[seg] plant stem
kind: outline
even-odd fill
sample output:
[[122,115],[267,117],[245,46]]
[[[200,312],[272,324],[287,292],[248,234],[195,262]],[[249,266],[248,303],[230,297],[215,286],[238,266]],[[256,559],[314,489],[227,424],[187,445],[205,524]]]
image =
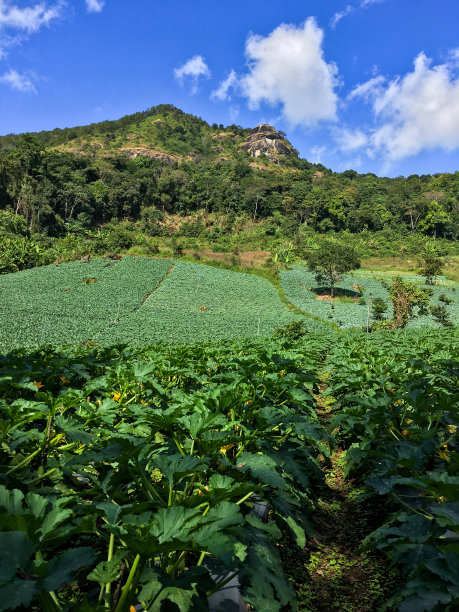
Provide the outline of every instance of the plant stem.
[[241,504],[252,496],[255,492],[253,491],[247,494],[238,501],[236,503],[237,505],[241,505]]
[[[111,583],[107,583],[105,586],[105,590],[106,594],[105,599],[105,608],[109,610],[110,608]],[[107,561],[110,562],[113,556],[114,542],[114,534],[112,533],[111,532],[110,536],[108,552]]]
[[11,468],[6,472],[6,475],[8,475],[23,467],[28,463],[37,455],[42,451],[42,450],[41,446],[39,449],[35,451],[19,463]]
[[126,608],[125,603],[128,597],[130,589],[133,584],[134,579],[136,571],[139,565],[141,557],[138,553],[134,561],[125,585],[122,588],[122,593],[119,601],[116,607],[114,612],[125,612]]

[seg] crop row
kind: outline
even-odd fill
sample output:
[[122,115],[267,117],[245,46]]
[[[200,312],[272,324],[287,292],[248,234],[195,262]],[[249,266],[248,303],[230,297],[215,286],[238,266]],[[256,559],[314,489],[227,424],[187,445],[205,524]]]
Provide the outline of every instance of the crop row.
[[[271,334],[275,328],[301,317],[296,316],[282,303],[274,286],[267,280],[256,275],[244,274],[186,262],[175,262],[172,272],[153,295],[139,310],[122,320],[105,334],[101,334],[97,339],[100,343],[122,342],[129,338],[131,342],[139,344],[164,340],[178,342],[190,342],[216,339],[267,336]],[[316,329],[320,325],[306,319],[306,323],[312,329]]]
[[393,563],[398,565],[404,578],[402,586],[387,603],[387,608],[408,612],[427,610],[456,610],[459,604],[459,418],[459,333],[445,331],[418,333],[411,332],[376,334],[366,338],[361,334],[348,334],[333,346],[324,371],[328,386],[325,394],[334,398],[335,417],[332,423],[339,443],[346,448],[347,471],[364,481],[375,506],[386,505],[387,517],[385,523],[367,538],[367,547],[386,551]]
[[[38,268],[2,276],[0,291],[0,323],[3,332],[0,341],[0,353],[22,347],[35,348],[45,343],[56,345],[79,343],[92,340],[105,345],[121,342],[140,344],[161,341],[187,342],[200,340],[268,336],[277,328],[297,318],[281,301],[275,287],[267,280],[256,275],[243,274],[190,263],[166,260],[125,257],[120,261],[95,260],[89,263],[76,262]],[[324,326],[310,319],[305,319],[305,326],[312,331],[319,331]]]

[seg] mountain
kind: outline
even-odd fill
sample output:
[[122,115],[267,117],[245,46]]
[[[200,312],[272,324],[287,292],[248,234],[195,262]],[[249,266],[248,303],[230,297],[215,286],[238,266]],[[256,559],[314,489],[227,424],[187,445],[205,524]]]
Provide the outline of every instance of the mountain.
[[[170,163],[193,160],[194,159],[221,162],[237,159],[245,152],[257,159],[258,165],[280,164],[287,156],[297,158],[298,154],[286,138],[285,134],[268,125],[261,125],[252,130],[233,125],[226,127],[216,124],[210,125],[200,118],[187,114],[171,105],[159,105],[146,111],[126,116],[118,120],[101,122],[84,126],[39,132],[34,134],[44,146],[64,152],[93,155],[97,157],[111,157],[118,154],[125,155],[131,158],[144,157]],[[19,135],[9,135],[0,138],[0,151],[14,147],[19,140]]]
[[[17,227],[17,212],[24,218],[29,232],[60,236],[72,227],[94,229],[115,220],[126,219],[141,224],[154,236],[159,232],[174,233],[173,225],[157,220],[166,214],[185,217],[198,213],[216,213],[222,221],[214,240],[233,230],[231,224],[225,225],[223,219],[244,215],[254,222],[262,218],[273,220],[267,231],[274,235],[295,236],[301,227],[322,233],[347,231],[354,234],[381,231],[398,234],[458,240],[459,234],[459,173],[388,178],[349,170],[339,173],[300,158],[284,133],[265,123],[251,129],[233,125],[211,125],[170,105],[163,105],[119,119],[83,126],[22,135],[0,136],[0,210],[7,213],[9,226]],[[200,233],[200,227],[185,227],[189,235]]]

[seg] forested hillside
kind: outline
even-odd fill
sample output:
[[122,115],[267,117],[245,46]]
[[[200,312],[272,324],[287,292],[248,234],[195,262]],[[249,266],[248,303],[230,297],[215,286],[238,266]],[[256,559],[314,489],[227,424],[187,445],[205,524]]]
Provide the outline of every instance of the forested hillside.
[[144,112],[87,126],[23,135],[11,135],[0,138],[0,209],[16,215],[3,214],[3,233],[45,233],[50,236],[65,235],[70,228],[94,228],[115,219],[143,220],[153,233],[168,232],[167,227],[158,222],[163,214],[189,215],[198,211],[231,215],[246,215],[254,220],[273,217],[285,236],[293,235],[300,225],[322,232],[347,230],[353,233],[382,230],[454,240],[459,236],[459,173],[387,178],[380,178],[372,174],[359,174],[353,170],[337,173],[300,158],[281,132],[275,134],[289,155],[278,154],[275,158],[261,149],[254,153],[249,147],[250,130],[235,126],[210,125],[171,106],[158,106]]

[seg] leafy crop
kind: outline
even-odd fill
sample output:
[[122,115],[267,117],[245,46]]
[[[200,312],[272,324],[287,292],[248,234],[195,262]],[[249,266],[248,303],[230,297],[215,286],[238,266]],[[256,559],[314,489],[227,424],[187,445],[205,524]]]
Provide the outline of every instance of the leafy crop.
[[[304,267],[293,266],[291,270],[280,272],[281,284],[289,301],[296,306],[309,313],[336,324],[343,328],[355,327],[362,328],[366,326],[368,309],[368,298],[388,301],[388,291],[384,285],[385,281],[392,280],[389,275],[365,273],[361,272],[343,275],[340,284],[340,289],[350,297],[346,302],[340,301],[332,302],[325,300],[318,300],[316,295],[327,294],[329,290],[326,284],[322,287],[318,286],[314,273],[307,271]],[[440,278],[438,285],[429,287],[432,291],[432,305],[442,304],[440,298],[444,296],[451,301],[447,309],[452,322],[459,320],[459,297],[456,284]],[[408,328],[433,327],[438,327],[435,317],[429,314],[415,318],[409,322]],[[403,279],[422,287],[425,279],[415,275],[404,275]],[[390,303],[385,317],[389,319],[394,315]]]
[[245,337],[258,335],[267,336],[278,326],[289,322],[296,317],[281,302],[277,291],[266,279],[253,275],[239,273],[186,262],[176,262],[172,273],[143,307],[125,320],[107,335],[102,341],[115,340],[124,341],[128,338],[137,343],[167,340],[172,336],[174,341],[185,342],[200,340]]
[[14,348],[36,347],[43,343],[60,344],[82,342],[97,338],[98,334],[140,307],[142,302],[168,272],[172,262],[161,260],[150,260],[139,258],[124,258],[119,263],[100,259],[88,263],[76,262],[27,270],[2,276],[0,286],[0,322],[2,329],[0,352]]
[[347,447],[348,469],[364,478],[369,491],[385,498],[389,513],[385,524],[368,538],[368,545],[385,550],[400,567],[407,581],[387,605],[402,611],[455,609],[459,603],[458,563],[459,555],[459,438],[459,339],[457,331],[448,333],[438,331],[420,334],[385,333],[372,335],[369,339],[350,335],[332,350],[326,369],[329,386],[327,394],[335,398],[337,415],[332,425],[339,428],[339,438]]
[[[279,526],[290,531],[300,545],[304,545],[304,530],[309,528],[308,510],[312,484],[321,478],[317,455],[327,456],[326,435],[316,420],[312,395],[317,387],[315,373],[321,352],[319,341],[310,341],[297,351],[269,343],[175,348],[172,355],[162,346],[143,351],[125,347],[95,350],[85,346],[65,352],[49,348],[28,356],[14,352],[4,359],[0,375],[1,446],[0,457],[0,551],[8,563],[0,574],[0,610],[38,605],[41,610],[57,611],[69,606],[80,610],[127,609],[138,600],[146,610],[173,603],[181,610],[206,609],[207,596],[224,584],[209,571],[210,561],[216,558],[231,575],[240,572],[246,600],[260,610],[295,609],[295,594],[284,577],[275,543],[280,536]],[[268,500],[273,519],[266,525],[249,512],[254,501]]]
[[[197,264],[167,260],[125,257],[117,263],[99,259],[88,263],[76,262],[44,267],[2,276],[0,292],[0,322],[4,331],[0,343],[0,352],[22,347],[35,348],[45,343],[59,345],[93,340],[105,345],[127,341],[138,344],[164,340],[178,342],[256,336],[268,336],[275,328],[301,318],[291,313],[281,301],[275,287],[267,280],[258,276],[238,273]],[[305,319],[305,327],[315,331],[319,324]]]

